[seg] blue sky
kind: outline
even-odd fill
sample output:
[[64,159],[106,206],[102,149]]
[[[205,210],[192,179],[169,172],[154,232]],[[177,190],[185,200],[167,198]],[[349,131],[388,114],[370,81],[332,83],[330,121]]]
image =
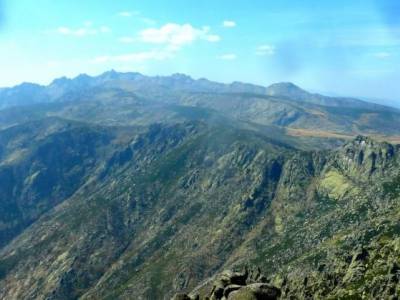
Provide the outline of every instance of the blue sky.
[[53,79],[65,75],[71,77],[83,72],[95,75],[112,68],[121,71],[136,71],[151,75],[166,75],[179,72],[188,74],[196,78],[204,77],[222,82],[243,81],[265,85],[282,81],[291,81],[309,90],[348,95],[394,99],[400,99],[400,0],[347,0],[325,1],[305,0],[301,1],[237,0],[233,1],[221,0],[118,1],[96,0],[75,1],[67,0],[4,0],[0,6],[0,86],[10,86],[25,81],[48,83]]

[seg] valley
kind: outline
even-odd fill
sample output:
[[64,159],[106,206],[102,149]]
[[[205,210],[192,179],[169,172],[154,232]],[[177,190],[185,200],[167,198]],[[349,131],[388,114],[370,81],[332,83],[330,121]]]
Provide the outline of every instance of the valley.
[[241,83],[223,84],[179,74],[163,77],[111,71],[95,77],[81,75],[73,79],[59,78],[47,86],[28,84],[0,90],[0,288],[0,299],[171,299],[177,292],[209,297],[213,278],[226,269],[260,268],[270,284],[278,288],[283,299],[375,299],[380,296],[389,299],[400,293],[400,227],[400,113],[398,109],[349,98],[335,98],[309,93],[292,84],[284,83],[264,87]]

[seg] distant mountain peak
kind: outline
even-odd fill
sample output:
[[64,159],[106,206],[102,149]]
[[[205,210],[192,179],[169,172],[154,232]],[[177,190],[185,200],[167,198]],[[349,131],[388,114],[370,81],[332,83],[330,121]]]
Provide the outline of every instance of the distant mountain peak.
[[99,75],[98,77],[102,79],[112,80],[120,78],[119,77],[120,73],[119,73],[113,69],[110,70],[105,72]]
[[300,94],[304,95],[305,94],[309,94],[309,93],[293,83],[289,82],[280,82],[282,83],[277,83],[273,84],[268,87],[267,88],[267,94],[272,95],[288,96],[290,97],[295,95],[296,94]]
[[119,88],[130,92],[141,93],[146,96],[153,97],[159,97],[160,93],[164,94],[163,101],[178,101],[175,94],[180,92],[207,93],[214,93],[220,95],[226,93],[259,95],[260,97],[271,96],[282,101],[303,102],[307,105],[315,104],[321,106],[337,107],[358,108],[368,109],[376,111],[380,111],[384,110],[394,112],[393,108],[386,107],[351,98],[346,98],[328,97],[318,94],[309,92],[303,89],[291,82],[283,82],[272,84],[268,88],[261,86],[243,82],[235,81],[229,84],[216,82],[203,78],[197,80],[188,75],[181,73],[176,73],[171,75],[157,76],[147,76],[137,72],[120,72],[113,69],[96,76],[92,76],[85,74],[81,74],[73,78],[62,77],[54,80],[49,86],[41,86],[33,84],[24,84],[11,88],[1,90],[2,103],[1,108],[16,106],[33,102],[30,94],[36,93],[35,102],[56,102],[65,100],[64,96],[68,93],[77,92],[77,96],[81,90],[86,90],[100,87],[104,89],[111,88]]
[[[313,101],[314,98],[319,96],[306,91],[294,84],[290,82],[282,82],[280,83],[276,83],[269,86],[266,90],[266,94],[270,96],[281,97],[289,98],[296,101],[307,102]],[[316,101],[319,102],[320,98]]]
[[170,76],[170,77],[177,80],[189,81],[193,81],[193,78],[185,74],[181,73],[175,73]]
[[27,91],[37,90],[40,89],[40,90],[44,88],[44,86],[34,83],[28,82],[24,82],[16,86],[14,87],[16,88],[4,88],[4,90],[15,91],[19,90],[22,91],[26,92]]
[[286,88],[301,89],[300,87],[295,84],[291,82],[280,82],[272,84],[267,88]]
[[92,77],[84,73],[81,74],[79,74],[75,79],[81,80],[82,79],[89,79]]
[[104,72],[106,73],[113,74],[117,74],[118,73],[115,69],[111,69],[111,70]]
[[61,85],[66,84],[71,81],[70,80],[70,79],[65,76],[62,76],[62,77],[54,79],[51,83],[50,85]]

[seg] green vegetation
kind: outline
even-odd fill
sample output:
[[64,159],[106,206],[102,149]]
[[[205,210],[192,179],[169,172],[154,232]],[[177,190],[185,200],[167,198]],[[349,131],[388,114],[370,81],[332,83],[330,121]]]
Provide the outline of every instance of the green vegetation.
[[144,78],[142,84],[126,77],[123,82],[94,84],[86,90],[70,88],[67,100],[62,98],[20,109],[8,108],[0,111],[0,194],[0,298],[9,299],[164,299],[179,291],[188,292],[223,269],[251,265],[260,268],[282,291],[283,298],[352,299],[364,294],[366,299],[374,299],[378,295],[391,296],[398,292],[400,216],[400,147],[361,136],[352,138],[355,132],[369,133],[376,122],[375,134],[396,134],[400,133],[397,110],[360,103],[310,94],[292,86],[276,86],[268,92],[260,87],[218,85],[191,81],[189,86],[174,81],[163,84]]
[[384,182],[383,185],[384,193],[388,195],[390,197],[395,199],[400,197],[400,176],[397,177],[396,177],[391,181],[388,182]]
[[325,174],[320,184],[321,189],[328,194],[329,197],[336,200],[340,200],[348,193],[355,195],[359,194],[359,191],[355,190],[350,180],[346,178],[337,171],[331,170]]

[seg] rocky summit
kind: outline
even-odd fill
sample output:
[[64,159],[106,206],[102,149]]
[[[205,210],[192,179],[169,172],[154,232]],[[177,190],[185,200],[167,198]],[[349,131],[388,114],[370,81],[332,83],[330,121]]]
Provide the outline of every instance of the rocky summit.
[[7,299],[341,299],[396,299],[400,293],[400,114],[398,110],[353,99],[328,97],[310,93],[288,82],[267,88],[240,83],[221,84],[202,79],[196,80],[181,74],[165,77],[149,77],[136,73],[120,73],[112,71],[96,77],[84,75],[72,79],[61,78],[44,87],[30,84],[0,90],[0,273],[0,299]]

